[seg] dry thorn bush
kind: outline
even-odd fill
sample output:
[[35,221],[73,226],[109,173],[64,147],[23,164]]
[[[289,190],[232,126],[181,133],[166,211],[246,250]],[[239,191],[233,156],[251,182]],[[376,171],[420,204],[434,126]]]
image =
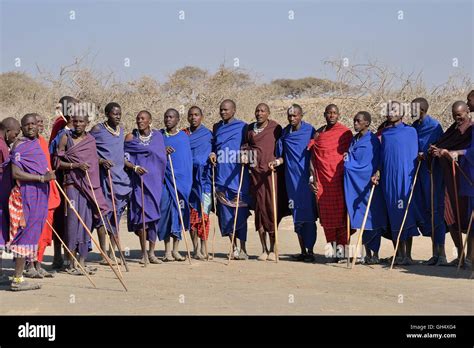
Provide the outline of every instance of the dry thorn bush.
[[[27,113],[36,112],[45,117],[45,131],[48,135],[54,118],[55,105],[62,95],[71,95],[94,105],[97,111],[90,126],[104,119],[103,110],[107,102],[116,101],[122,106],[122,119],[127,132],[135,127],[135,115],[141,110],[145,109],[151,112],[154,118],[154,127],[161,128],[163,115],[166,109],[174,108],[181,112],[180,127],[187,126],[186,113],[190,106],[197,105],[202,108],[205,116],[204,123],[208,127],[219,120],[219,105],[222,100],[229,98],[237,102],[237,117],[248,122],[254,121],[254,109],[259,102],[266,102],[271,107],[272,117],[283,125],[287,125],[286,110],[292,103],[299,103],[305,111],[305,120],[318,127],[324,124],[323,112],[327,104],[334,103],[339,106],[344,124],[352,129],[352,117],[357,111],[366,110],[373,115],[372,128],[376,128],[383,120],[382,104],[392,100],[408,103],[416,97],[423,96],[430,102],[429,113],[440,120],[445,129],[452,122],[450,106],[455,100],[465,100],[468,92],[473,86],[470,78],[459,73],[450,77],[444,84],[427,89],[420,73],[410,74],[398,73],[378,62],[343,66],[341,58],[324,62],[335,74],[336,78],[332,81],[309,77],[300,80],[280,79],[267,83],[259,83],[258,79],[245,70],[220,66],[214,74],[197,67],[189,66],[174,71],[163,84],[149,76],[126,82],[118,80],[114,72],[99,72],[87,65],[84,57],[74,60],[72,64],[60,68],[59,73],[55,75],[44,71],[38,67],[38,75],[34,78],[18,71],[0,74],[0,119],[10,116],[18,118]],[[406,117],[404,121],[411,123],[410,117]]]

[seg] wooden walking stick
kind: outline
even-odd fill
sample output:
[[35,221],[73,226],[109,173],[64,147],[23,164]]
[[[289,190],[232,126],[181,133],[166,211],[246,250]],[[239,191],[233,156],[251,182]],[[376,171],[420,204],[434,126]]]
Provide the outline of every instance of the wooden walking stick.
[[[454,159],[453,158],[452,163],[453,182],[454,186],[455,200],[456,212],[458,228],[459,242],[462,245],[463,242],[461,228],[462,230],[460,215],[459,203],[457,186],[456,175],[456,168]],[[461,253],[460,257],[459,255],[460,260],[464,258],[464,251],[462,248]],[[458,262],[461,263],[461,261]]]
[[237,198],[235,214],[234,221],[233,229],[233,233],[231,239],[231,244],[230,248],[229,257],[227,265],[231,264],[230,263],[231,258],[233,254],[233,249],[235,238],[236,227],[238,214],[238,211],[240,199],[240,193],[242,185],[243,180],[244,166],[245,165],[241,164],[240,179],[239,185],[237,193]]
[[171,156],[172,155],[168,154],[168,158],[170,165],[173,180],[174,188],[176,199],[177,207],[181,224],[183,237],[184,238],[188,256],[189,264],[192,264],[191,261],[190,249],[189,248],[187,238],[185,231],[183,218],[180,205],[179,202],[179,198],[178,194],[176,181],[175,178],[173,165],[172,161]]
[[101,249],[100,245],[93,237],[91,232],[69,199],[64,191],[56,180],[54,180],[55,183],[59,190],[62,194],[73,211],[78,218],[78,219],[84,227],[87,233],[90,235],[91,239],[98,249],[100,253],[104,258],[126,291],[128,291],[128,290],[123,280],[117,272],[116,270],[111,264],[108,257],[106,256],[104,251]]
[[215,191],[216,193],[215,186],[215,170],[213,164],[212,167],[212,179],[213,201],[215,217],[215,221],[213,230],[212,249],[212,259],[214,259],[214,245],[216,233],[216,226],[218,223],[217,219],[218,221],[216,202],[216,198]]
[[279,259],[278,240],[278,236],[277,215],[277,208],[276,199],[275,178],[275,170],[273,169],[271,170],[272,188],[272,192],[273,210],[273,214],[274,226],[275,232],[274,230],[275,236],[275,248],[274,246],[276,258],[276,263],[278,263]]
[[148,256],[146,253],[146,234],[145,213],[145,208],[144,193],[145,195],[143,178],[140,174],[141,185],[141,189],[142,195],[141,193],[142,208],[142,212],[143,230],[141,238],[142,240],[142,251],[144,259],[144,267],[147,267],[148,261]]
[[364,215],[361,227],[356,246],[355,250],[355,254],[353,257],[351,268],[352,270],[355,266],[357,257],[357,250],[361,247],[363,234],[365,229],[365,227],[367,220],[369,211],[371,204],[372,199],[375,188],[376,185],[372,184],[372,187],[370,192],[366,210],[364,214]]
[[466,246],[468,242],[470,232],[472,224],[474,213],[474,209],[471,213],[467,231],[466,233],[466,237],[463,243],[462,248],[462,252],[460,260],[458,264],[457,271],[458,274],[462,263],[464,260],[464,251]]
[[[105,229],[106,227],[105,221],[104,219],[94,191],[94,188],[91,181],[88,171],[86,170],[85,172],[90,188],[92,192],[92,196],[97,209],[102,223],[104,227]],[[114,261],[117,265],[117,268],[121,276],[123,277],[118,263],[116,257],[115,252],[113,253]],[[111,248],[113,249],[112,243],[111,242],[107,230],[106,232],[106,237],[108,241]]]
[[434,213],[434,182],[433,167],[434,159],[432,159],[431,164],[430,178],[431,204],[431,222],[432,234],[433,252],[435,248],[436,247],[435,240],[435,232]]
[[97,288],[96,284],[94,283],[92,279],[89,275],[88,273],[80,263],[58,234],[48,220],[46,220],[46,222],[63,246],[67,251],[73,259],[78,265],[91,284],[95,287],[93,288]]
[[395,261],[396,255],[398,248],[401,234],[402,234],[404,226],[408,213],[409,208],[412,198],[417,179],[417,178],[421,163],[421,161],[418,161],[418,163],[414,178],[412,187],[409,196],[406,209],[404,215],[403,219],[401,224],[399,233],[397,237],[397,240],[390,268],[390,270],[394,268],[393,267]]
[[[201,204],[202,220],[203,232],[204,238],[206,235],[206,227],[204,215],[204,207],[202,202],[201,200]],[[209,261],[209,255],[207,247],[207,242],[203,245],[205,245],[205,250],[207,257],[207,261]]]
[[[121,246],[120,238],[119,233],[120,228],[119,226],[120,222],[117,217],[117,211],[115,203],[115,197],[113,189],[113,183],[110,171],[111,170],[107,169],[108,174],[109,186],[110,186],[112,202],[114,218],[116,229],[117,234],[115,235],[112,230],[112,236],[123,259],[124,265],[126,269],[127,273],[128,271],[128,267],[124,258]],[[114,255],[115,257],[115,249],[113,248],[112,247]]]
[[474,186],[474,184],[469,177],[463,170],[460,166],[458,162],[453,160],[453,161],[455,164],[460,173],[464,176],[467,182],[468,182],[470,186]]
[[[346,216],[348,217],[346,218],[347,232],[347,268],[349,268],[350,262],[350,255],[349,251],[350,241],[350,218],[348,210]],[[358,255],[353,256],[356,258],[357,256]]]

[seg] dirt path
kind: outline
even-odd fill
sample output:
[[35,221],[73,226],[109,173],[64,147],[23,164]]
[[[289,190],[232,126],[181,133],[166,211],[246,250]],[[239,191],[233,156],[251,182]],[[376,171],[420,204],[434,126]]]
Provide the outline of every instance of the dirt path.
[[[8,292],[6,286],[0,287],[0,302],[3,314],[222,314],[424,314],[474,314],[474,280],[469,280],[470,271],[462,271],[457,278],[455,268],[428,267],[420,265],[389,270],[382,266],[358,266],[353,270],[347,270],[345,264],[327,264],[324,255],[325,240],[322,230],[318,225],[318,240],[315,250],[318,255],[316,263],[308,264],[290,261],[288,256],[298,252],[297,238],[292,229],[291,219],[286,218],[280,226],[280,250],[282,255],[280,263],[260,262],[255,259],[260,252],[258,237],[253,227],[253,220],[249,218],[248,251],[252,258],[248,261],[233,261],[227,267],[225,256],[228,250],[228,240],[216,235],[216,260],[211,262],[193,261],[192,266],[185,262],[150,265],[145,268],[138,264],[139,246],[137,237],[130,233],[122,232],[122,244],[130,249],[129,261],[130,273],[123,273],[130,292],[125,292],[109,268],[96,264],[100,270],[93,278],[99,289],[93,289],[85,277],[58,274],[56,278],[39,280],[44,286],[41,290],[22,293]],[[414,242],[414,259],[421,260],[429,259],[431,246],[429,238],[417,237]],[[380,254],[383,258],[391,255],[392,247],[388,240],[383,240]],[[453,244],[448,234],[446,249],[448,260],[452,259]],[[11,259],[6,259],[3,264],[9,274],[13,272]],[[52,248],[47,249],[46,264],[51,262]],[[163,252],[163,243],[158,244],[159,257]],[[97,253],[92,253],[93,261],[98,259]],[[126,224],[122,221],[122,231],[126,231]],[[180,249],[185,250],[184,241]]]

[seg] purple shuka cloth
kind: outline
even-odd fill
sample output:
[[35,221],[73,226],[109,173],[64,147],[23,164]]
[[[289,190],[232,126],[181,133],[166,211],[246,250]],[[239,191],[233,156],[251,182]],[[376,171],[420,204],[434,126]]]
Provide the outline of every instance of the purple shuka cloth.
[[[95,139],[89,134],[86,135],[83,140],[76,144],[73,143],[70,133],[66,133],[68,141],[65,151],[61,151],[57,153],[58,158],[70,163],[87,163],[90,167],[88,170],[89,175],[94,191],[95,196],[102,212],[106,213],[110,211],[110,207],[104,197],[100,184],[98,158],[96,148]],[[98,220],[99,216],[94,200],[94,196],[85,172],[78,168],[71,170],[67,170],[66,173],[65,184],[73,183],[77,190],[86,197],[88,201],[92,203],[93,210],[96,217]]]
[[[31,182],[24,181],[19,184],[22,199],[23,211],[26,224],[24,228],[19,228],[18,232],[9,243],[8,246],[17,256],[22,255],[30,259],[34,259],[37,254],[37,245],[47,217],[48,211],[48,207],[49,183]],[[31,140],[27,139],[17,145],[10,153],[10,161],[24,172],[37,175],[43,175],[47,172],[48,164],[45,155],[40,146],[38,139]]]
[[[105,127],[102,123],[97,125],[99,129],[98,131],[91,131],[90,134],[96,139],[97,152],[100,158],[113,161],[114,165],[110,170],[116,207],[117,218],[119,222],[128,200],[128,197],[131,191],[130,180],[124,168],[125,164],[124,149],[124,130],[120,126],[120,136],[113,136]],[[112,199],[107,170],[102,166],[100,166],[100,184],[107,202],[112,208]],[[117,232],[113,211],[111,211],[104,217],[107,230],[116,234]],[[100,221],[98,226],[103,225]]]
[[166,153],[163,136],[160,131],[153,129],[153,133],[149,143],[140,142],[138,130],[134,128],[132,141],[126,141],[124,145],[125,157],[133,164],[144,168],[149,172],[141,177],[136,173],[132,171],[130,174],[130,178],[132,189],[128,207],[128,231],[133,232],[142,229],[143,225],[142,214],[142,202],[141,179],[143,177],[145,210],[145,221],[147,229],[147,239],[153,241],[157,238],[156,222],[160,219],[160,204],[162,193],[164,175],[167,163]]
[[9,239],[9,222],[8,201],[9,195],[13,185],[11,174],[11,167],[9,164],[9,149],[4,139],[0,137],[0,250],[5,249],[5,244]]
[[[88,253],[90,250],[90,244],[91,240],[90,236],[71,208],[69,203],[67,208],[66,229],[66,244],[71,251],[77,251],[81,257],[87,258]],[[74,204],[76,210],[79,214],[87,227],[92,231],[94,224],[93,208],[95,210],[95,204],[87,198],[75,186],[71,185],[66,188],[66,193],[68,197]]]
[[[100,131],[91,131],[90,134],[95,138],[96,142],[97,152],[100,158],[113,161],[115,165],[110,169],[113,185],[113,190],[115,195],[128,196],[131,190],[130,184],[130,180],[124,169],[125,164],[124,149],[124,132],[123,128],[120,128],[120,136],[115,136],[106,130],[103,124],[98,124]],[[100,179],[104,194],[107,200],[111,200],[107,171],[102,167],[100,167]]]

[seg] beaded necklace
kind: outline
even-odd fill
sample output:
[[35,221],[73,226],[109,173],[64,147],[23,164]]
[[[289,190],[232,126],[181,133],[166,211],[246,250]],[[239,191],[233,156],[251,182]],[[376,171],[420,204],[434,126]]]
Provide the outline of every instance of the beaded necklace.
[[115,130],[108,125],[107,121],[106,120],[103,124],[106,130],[110,133],[115,136],[120,136],[120,132],[121,132],[120,126],[115,129]]

